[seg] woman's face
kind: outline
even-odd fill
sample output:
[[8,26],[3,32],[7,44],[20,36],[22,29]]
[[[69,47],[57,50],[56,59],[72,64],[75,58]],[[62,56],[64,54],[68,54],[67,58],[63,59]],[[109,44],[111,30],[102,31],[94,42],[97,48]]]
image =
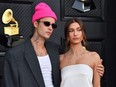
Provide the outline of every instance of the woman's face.
[[36,20],[37,26],[35,26],[36,28],[37,35],[42,38],[48,39],[51,35],[53,31],[55,22],[55,19],[50,17],[45,17],[47,18],[43,18],[38,21],[38,23]]
[[75,44],[82,43],[80,42],[84,39],[83,38],[82,30],[80,26],[77,22],[73,22],[75,23],[70,24],[68,31],[69,30],[68,40],[69,38],[70,44]]

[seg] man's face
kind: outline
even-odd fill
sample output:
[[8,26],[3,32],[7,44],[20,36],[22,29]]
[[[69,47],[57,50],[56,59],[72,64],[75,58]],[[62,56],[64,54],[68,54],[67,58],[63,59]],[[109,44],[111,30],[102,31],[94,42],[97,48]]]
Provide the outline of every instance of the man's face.
[[47,18],[43,18],[38,21],[37,20],[38,26],[36,26],[37,31],[36,29],[36,31],[39,36],[39,37],[47,39],[50,38],[51,35],[53,31],[56,26],[55,25],[55,19],[50,17],[45,17]]

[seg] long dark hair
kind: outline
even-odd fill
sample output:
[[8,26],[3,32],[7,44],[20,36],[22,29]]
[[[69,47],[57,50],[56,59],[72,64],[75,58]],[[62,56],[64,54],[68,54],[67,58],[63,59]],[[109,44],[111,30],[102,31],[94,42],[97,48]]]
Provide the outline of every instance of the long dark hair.
[[71,18],[73,19],[68,20],[65,25],[64,29],[65,39],[65,49],[66,47],[65,51],[68,51],[70,49],[69,45],[70,47],[70,42],[68,40],[69,30],[69,26],[73,23],[75,22],[79,24],[82,30],[83,39],[82,44],[82,45],[86,47],[86,40],[87,42],[86,38],[84,25],[82,21],[80,19],[76,18]]

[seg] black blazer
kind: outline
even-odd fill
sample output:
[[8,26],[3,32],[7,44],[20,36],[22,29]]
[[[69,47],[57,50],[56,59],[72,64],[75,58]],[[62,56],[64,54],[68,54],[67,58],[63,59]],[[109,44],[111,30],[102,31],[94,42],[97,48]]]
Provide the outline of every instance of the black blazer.
[[[28,40],[19,45],[13,48],[12,48],[8,51],[7,52],[5,56],[4,66],[3,79],[3,83],[2,87],[45,87],[45,86],[42,75],[39,63],[35,52],[31,42],[32,41]],[[54,44],[50,42],[47,42],[46,40],[45,44],[48,54],[49,54],[52,66],[52,75],[53,83],[54,87],[60,87],[60,78],[59,57],[58,46],[57,46]]]

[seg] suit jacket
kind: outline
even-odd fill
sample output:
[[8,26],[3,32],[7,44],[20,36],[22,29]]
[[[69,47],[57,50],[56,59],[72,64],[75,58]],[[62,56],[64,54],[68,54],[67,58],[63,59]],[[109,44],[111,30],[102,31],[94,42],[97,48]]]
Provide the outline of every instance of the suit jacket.
[[[35,53],[34,49],[30,40],[28,40],[19,45],[13,48],[12,48],[8,51],[7,52],[5,56],[4,66],[3,81],[3,85],[1,86],[6,87],[45,87],[45,86],[42,75],[39,63],[37,57],[36,53]],[[58,46],[54,45],[53,43],[45,41],[45,46],[49,55],[52,66],[52,75],[53,83],[54,87],[60,87],[60,74],[59,61],[59,57]]]

